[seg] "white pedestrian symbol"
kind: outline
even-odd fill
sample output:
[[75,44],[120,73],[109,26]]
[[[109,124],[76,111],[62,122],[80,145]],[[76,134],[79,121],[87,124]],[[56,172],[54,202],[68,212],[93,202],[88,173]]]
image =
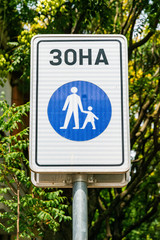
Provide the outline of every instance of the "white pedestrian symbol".
[[98,120],[100,119],[96,116],[96,115],[91,112],[93,108],[90,106],[88,108],[89,111],[84,111],[84,113],[87,113],[87,116],[83,125],[81,129],[85,129],[85,128],[88,122],[89,124],[89,121],[92,125],[92,129],[96,129],[95,124],[95,119]]
[[[98,120],[100,119],[97,116],[91,112],[92,111],[92,107],[90,105],[88,108],[89,111],[84,111],[83,108],[80,96],[76,94],[78,90],[76,87],[72,87],[71,90],[72,94],[71,94],[67,97],[63,107],[62,111],[66,111],[66,109],[67,109],[66,118],[65,116],[64,126],[60,127],[60,129],[67,129],[73,113],[75,126],[74,125],[73,129],[79,129],[79,117],[78,108],[80,109],[81,113],[86,113],[87,115],[83,125],[81,129],[85,129],[86,125],[90,122],[92,125],[92,129],[96,129],[95,124],[95,119]],[[68,109],[66,108],[68,107]]]
[[72,128],[75,129],[79,129],[79,121],[78,106],[80,109],[82,113],[83,111],[83,109],[80,96],[79,96],[76,94],[78,90],[76,87],[72,87],[71,90],[72,94],[68,96],[66,100],[62,110],[64,111],[68,108],[65,120],[64,125],[63,127],[60,127],[60,129],[67,129],[69,123],[72,115],[73,113],[74,117],[75,127]]

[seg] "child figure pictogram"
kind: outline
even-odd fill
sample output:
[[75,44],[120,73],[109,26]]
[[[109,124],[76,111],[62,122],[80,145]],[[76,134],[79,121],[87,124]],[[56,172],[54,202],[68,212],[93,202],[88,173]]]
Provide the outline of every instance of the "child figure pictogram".
[[89,121],[92,125],[92,129],[96,129],[95,124],[95,119],[98,120],[100,119],[96,116],[96,115],[91,112],[93,108],[90,106],[88,108],[89,111],[83,111],[83,113],[87,113],[87,116],[81,129],[85,129],[85,128],[88,122],[89,124]]

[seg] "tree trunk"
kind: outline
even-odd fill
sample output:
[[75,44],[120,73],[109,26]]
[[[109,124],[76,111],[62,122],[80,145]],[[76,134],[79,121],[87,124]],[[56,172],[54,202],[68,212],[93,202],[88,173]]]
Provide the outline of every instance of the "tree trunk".
[[19,225],[20,211],[20,185],[18,181],[17,188],[17,205],[18,203],[17,208],[17,240],[19,240]]

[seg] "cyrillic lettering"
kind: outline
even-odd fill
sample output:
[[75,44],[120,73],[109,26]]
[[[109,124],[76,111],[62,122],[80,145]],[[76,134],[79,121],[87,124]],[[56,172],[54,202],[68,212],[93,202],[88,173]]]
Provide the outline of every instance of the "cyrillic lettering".
[[58,49],[54,49],[50,51],[50,55],[51,54],[57,53],[57,55],[53,56],[53,60],[54,59],[58,60],[56,62],[52,61],[50,61],[51,66],[52,65],[56,65],[56,66],[61,64],[62,62],[61,55],[61,51]]
[[83,55],[83,49],[79,49],[79,55],[80,65],[83,65],[83,60],[84,58],[88,58],[88,65],[92,65],[92,54],[91,49],[88,49],[88,55]]
[[[106,64],[104,65],[108,65],[109,64],[107,58],[105,54],[104,49],[99,49],[99,51],[97,55],[96,62],[95,60],[95,65],[99,65],[100,62]],[[102,56],[102,60],[101,58]]]
[[[76,51],[72,49],[68,49],[67,51],[66,49],[64,56],[64,60],[67,65],[74,65],[75,64],[77,60],[77,56]],[[72,53],[73,55],[72,61],[69,62],[69,53]]]

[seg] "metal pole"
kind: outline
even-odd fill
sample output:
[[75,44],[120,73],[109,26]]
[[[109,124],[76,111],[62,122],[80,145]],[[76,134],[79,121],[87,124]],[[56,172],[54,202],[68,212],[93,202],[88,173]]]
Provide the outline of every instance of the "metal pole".
[[88,240],[88,213],[87,194],[87,176],[80,175],[76,175],[74,178],[73,187],[73,200],[72,219],[72,226],[73,240]]

